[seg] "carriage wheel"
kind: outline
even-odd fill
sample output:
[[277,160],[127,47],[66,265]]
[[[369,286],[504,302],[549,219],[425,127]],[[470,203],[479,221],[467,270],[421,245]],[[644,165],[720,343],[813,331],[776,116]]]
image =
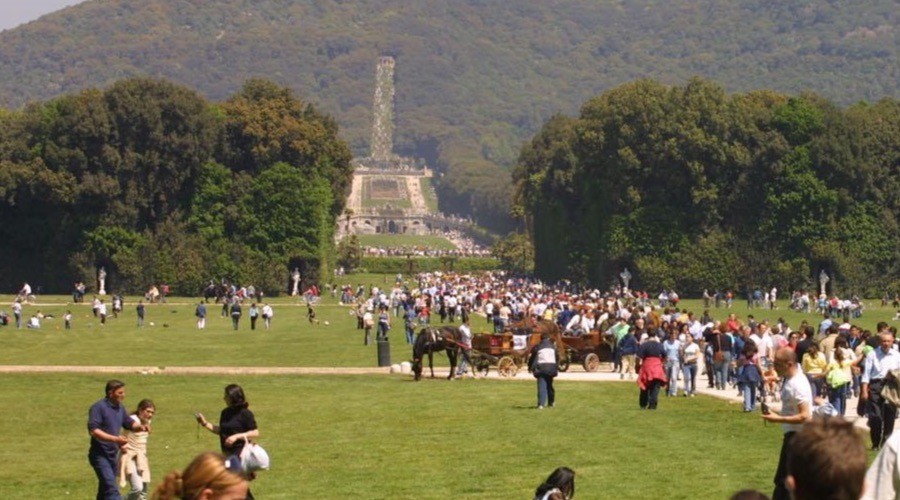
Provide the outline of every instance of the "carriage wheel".
[[498,370],[499,374],[503,377],[514,377],[518,371],[518,367],[512,357],[508,356],[504,356],[499,360],[498,365]]
[[568,355],[568,354],[564,357],[560,357],[558,361],[558,367],[559,371],[565,372],[569,369],[570,365],[570,359]]
[[600,364],[600,360],[598,355],[594,353],[590,353],[584,358],[583,364],[585,371],[590,372],[596,372],[599,368]]

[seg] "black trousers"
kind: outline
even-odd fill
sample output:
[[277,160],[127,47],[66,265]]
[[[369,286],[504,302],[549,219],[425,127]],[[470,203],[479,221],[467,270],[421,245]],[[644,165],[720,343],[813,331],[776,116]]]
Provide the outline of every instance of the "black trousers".
[[647,389],[640,391],[639,402],[641,408],[657,409],[657,407],[660,388],[663,383],[659,380],[652,380],[647,387]]
[[882,390],[884,386],[884,380],[872,380],[869,385],[869,399],[866,405],[866,412],[872,445],[876,449],[881,448],[886,440],[892,435],[897,414],[897,408],[885,400],[882,396]]
[[791,500],[790,493],[784,483],[787,476],[787,457],[791,442],[796,432],[788,432],[784,434],[782,446],[780,451],[779,460],[774,479],[775,487],[772,496],[772,500]]

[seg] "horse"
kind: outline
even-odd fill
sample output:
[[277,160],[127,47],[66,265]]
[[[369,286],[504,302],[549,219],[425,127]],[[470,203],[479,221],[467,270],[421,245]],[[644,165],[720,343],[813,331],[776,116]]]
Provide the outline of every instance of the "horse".
[[204,288],[203,293],[204,301],[208,303],[210,299],[215,299],[214,303],[218,303],[224,300],[229,299],[231,294],[230,292],[231,288],[225,283],[218,285],[214,284],[212,281]]
[[445,350],[450,362],[450,373],[447,380],[453,379],[455,375],[457,359],[460,349],[460,344],[462,337],[458,327],[450,326],[442,326],[440,327],[426,327],[422,329],[416,338],[413,347],[413,367],[414,377],[416,381],[420,380],[423,369],[423,356],[427,353],[432,378],[434,378],[433,361],[433,352]]
[[204,302],[208,302],[212,298],[217,298],[217,286],[211,282],[204,288],[203,292]]

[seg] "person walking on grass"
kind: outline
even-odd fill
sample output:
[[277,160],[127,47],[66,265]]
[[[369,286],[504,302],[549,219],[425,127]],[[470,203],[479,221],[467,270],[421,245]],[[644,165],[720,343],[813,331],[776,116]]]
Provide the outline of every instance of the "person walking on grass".
[[133,421],[128,415],[123,404],[125,397],[125,383],[118,380],[109,380],[105,388],[105,397],[92,405],[89,410],[87,425],[87,429],[91,438],[88,459],[98,479],[98,488],[96,498],[100,500],[120,500],[119,486],[116,481],[118,459],[120,447],[128,443],[127,438],[119,435],[121,429],[142,432],[150,432],[150,425]]
[[240,319],[242,315],[242,310],[240,302],[238,300],[234,300],[231,305],[230,312],[233,324],[233,329],[238,331]]
[[251,330],[255,330],[256,324],[259,314],[259,310],[255,302],[251,304],[249,311],[250,322],[251,326]]
[[138,328],[143,327],[144,323],[145,315],[145,308],[143,300],[139,300],[139,301],[136,307],[137,320],[137,324]]
[[[225,387],[224,398],[227,406],[221,412],[218,426],[208,422],[202,413],[195,414],[197,421],[202,427],[219,436],[221,452],[226,456],[240,456],[246,444],[258,438],[260,434],[253,412],[249,410],[249,404],[246,399],[243,389],[238,384],[231,384]],[[253,494],[248,490],[246,500],[253,500]]]
[[205,327],[207,313],[207,310],[205,305],[202,301],[198,303],[195,311],[195,315],[197,318],[197,328],[203,330]]
[[553,380],[558,374],[558,363],[556,347],[551,340],[549,333],[541,333],[541,342],[533,349],[528,363],[529,369],[537,380],[538,409],[542,409],[548,405],[552,408],[555,404],[555,391],[553,385]]
[[[663,369],[663,364],[666,354],[662,344],[658,341],[656,331],[652,329],[648,333],[648,338],[639,345],[637,356],[641,361],[640,373],[637,382],[640,388],[639,404],[642,409],[657,410],[659,390],[667,381],[666,375]],[[678,383],[674,380],[669,383]]]
[[271,326],[271,322],[274,315],[274,312],[271,306],[267,302],[263,306],[261,311],[264,322],[265,329],[269,330]]

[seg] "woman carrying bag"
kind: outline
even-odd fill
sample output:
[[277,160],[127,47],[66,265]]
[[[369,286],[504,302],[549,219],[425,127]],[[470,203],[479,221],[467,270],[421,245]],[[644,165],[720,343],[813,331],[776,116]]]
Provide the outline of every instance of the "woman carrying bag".
[[[259,437],[259,433],[254,415],[249,409],[249,405],[245,398],[244,392],[238,384],[231,384],[225,387],[224,397],[227,407],[223,409],[220,415],[219,425],[215,425],[207,421],[202,413],[197,413],[196,417],[199,424],[211,432],[219,435],[221,451],[227,457],[234,456],[241,457],[245,446]],[[246,498],[250,500],[254,498],[249,490]],[[253,480],[256,476],[251,472],[248,479]]]

